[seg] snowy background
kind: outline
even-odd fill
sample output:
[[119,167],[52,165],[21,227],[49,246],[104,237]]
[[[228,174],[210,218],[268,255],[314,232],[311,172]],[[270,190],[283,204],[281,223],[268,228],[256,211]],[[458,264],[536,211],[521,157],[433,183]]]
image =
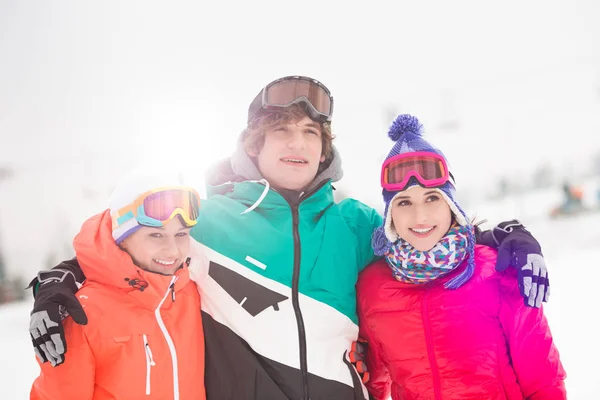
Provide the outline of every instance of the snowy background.
[[[380,209],[379,167],[391,144],[385,134],[389,122],[399,111],[416,115],[425,126],[427,137],[445,151],[458,183],[463,208],[493,223],[515,217],[521,218],[541,241],[551,273],[552,297],[546,309],[568,376],[569,399],[600,399],[600,348],[593,339],[600,335],[595,282],[600,254],[600,214],[592,213],[569,219],[548,220],[549,210],[561,202],[560,184],[567,177],[585,189],[585,203],[595,206],[600,173],[600,3],[596,0],[508,0],[498,3],[469,0],[446,1],[342,3],[311,0],[287,4],[280,1],[224,2],[158,1],[0,0],[0,254],[7,278],[27,280],[37,271],[72,255],[70,242],[84,219],[105,208],[113,184],[127,169],[150,156],[160,163],[185,163],[187,181],[201,188],[205,166],[229,154],[245,122],[247,106],[263,85],[275,78],[290,74],[310,75],[327,84],[335,98],[333,130],[344,161],[345,177],[338,185],[337,197],[352,196]],[[0,399],[25,399],[37,370],[27,336],[29,302],[0,305]]]

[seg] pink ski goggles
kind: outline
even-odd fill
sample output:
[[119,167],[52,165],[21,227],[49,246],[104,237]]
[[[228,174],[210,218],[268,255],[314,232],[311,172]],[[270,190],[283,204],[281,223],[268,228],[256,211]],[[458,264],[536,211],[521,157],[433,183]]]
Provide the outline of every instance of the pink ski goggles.
[[430,188],[440,186],[448,182],[450,175],[445,159],[441,156],[435,153],[423,151],[400,154],[387,159],[382,166],[381,185],[384,189],[391,191],[399,191],[404,190],[411,177],[415,177],[422,186]]

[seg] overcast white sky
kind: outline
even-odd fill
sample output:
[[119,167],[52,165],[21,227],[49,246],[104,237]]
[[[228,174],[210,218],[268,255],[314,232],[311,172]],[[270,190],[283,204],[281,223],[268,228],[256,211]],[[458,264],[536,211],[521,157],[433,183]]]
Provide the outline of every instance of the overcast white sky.
[[[86,217],[104,208],[112,185],[127,168],[150,156],[163,163],[175,159],[189,163],[190,180],[200,183],[203,169],[214,160],[228,155],[245,122],[247,106],[259,89],[271,80],[289,74],[309,75],[327,84],[336,100],[333,127],[343,159],[346,175],[339,188],[373,205],[379,201],[378,178],[379,163],[392,144],[384,135],[393,112],[411,112],[423,121],[429,138],[445,151],[460,182],[472,196],[502,174],[517,175],[518,168],[530,168],[547,159],[559,168],[600,150],[600,4],[597,0],[473,1],[374,1],[349,4],[311,0],[302,2],[260,1],[240,2],[156,1],[34,1],[0,0],[0,167],[12,167],[15,175],[0,183],[0,237],[11,272],[38,270],[47,250],[64,246]],[[444,122],[458,120],[459,128],[451,132],[440,128]]]

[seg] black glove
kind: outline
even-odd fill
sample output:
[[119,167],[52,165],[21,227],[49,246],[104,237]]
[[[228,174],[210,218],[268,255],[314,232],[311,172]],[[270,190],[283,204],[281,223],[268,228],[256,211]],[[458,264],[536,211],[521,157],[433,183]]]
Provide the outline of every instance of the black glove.
[[[70,271],[74,265],[61,264],[53,270],[39,272],[37,277],[33,279],[29,286],[33,289],[35,298],[34,305],[30,318],[30,325],[29,329],[36,355],[42,362],[49,361],[53,367],[64,363],[64,355],[67,350],[62,321],[66,316],[70,315],[76,323],[83,325],[87,324],[87,317],[75,294],[81,285],[77,281],[75,272]],[[66,269],[59,268],[64,265]],[[75,268],[79,269],[77,263]],[[80,278],[84,275],[80,273]]]
[[496,264],[496,270],[501,272],[512,266],[517,269],[518,275],[519,288],[527,306],[539,308],[542,302],[548,302],[550,290],[547,268],[542,253],[540,244],[524,226],[517,220],[511,220],[499,224],[491,230],[483,232],[477,237],[479,243],[498,249],[498,256]]

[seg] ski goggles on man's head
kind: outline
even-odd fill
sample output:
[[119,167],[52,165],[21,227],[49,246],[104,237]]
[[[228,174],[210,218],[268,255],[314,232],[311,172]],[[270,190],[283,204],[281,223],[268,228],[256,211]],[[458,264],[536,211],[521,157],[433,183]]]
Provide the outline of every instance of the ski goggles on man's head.
[[293,105],[302,103],[306,105],[308,113],[313,120],[320,122],[327,122],[331,121],[333,109],[333,98],[328,90],[323,84],[312,78],[301,76],[288,76],[276,80],[266,85],[255,98],[251,104],[248,111],[248,124],[262,110],[275,110],[284,109]]
[[413,176],[423,187],[438,187],[448,182],[450,175],[445,159],[440,155],[430,152],[422,151],[405,153],[391,157],[385,161],[382,167],[381,182],[382,187],[389,191],[399,191],[404,190]]
[[172,220],[175,216],[179,215],[183,224],[187,227],[193,227],[197,222],[200,203],[200,196],[194,189],[186,187],[167,187],[149,191],[141,195],[131,204],[122,208],[113,217],[113,226],[119,226],[133,217],[140,225],[152,227],[162,227]]

